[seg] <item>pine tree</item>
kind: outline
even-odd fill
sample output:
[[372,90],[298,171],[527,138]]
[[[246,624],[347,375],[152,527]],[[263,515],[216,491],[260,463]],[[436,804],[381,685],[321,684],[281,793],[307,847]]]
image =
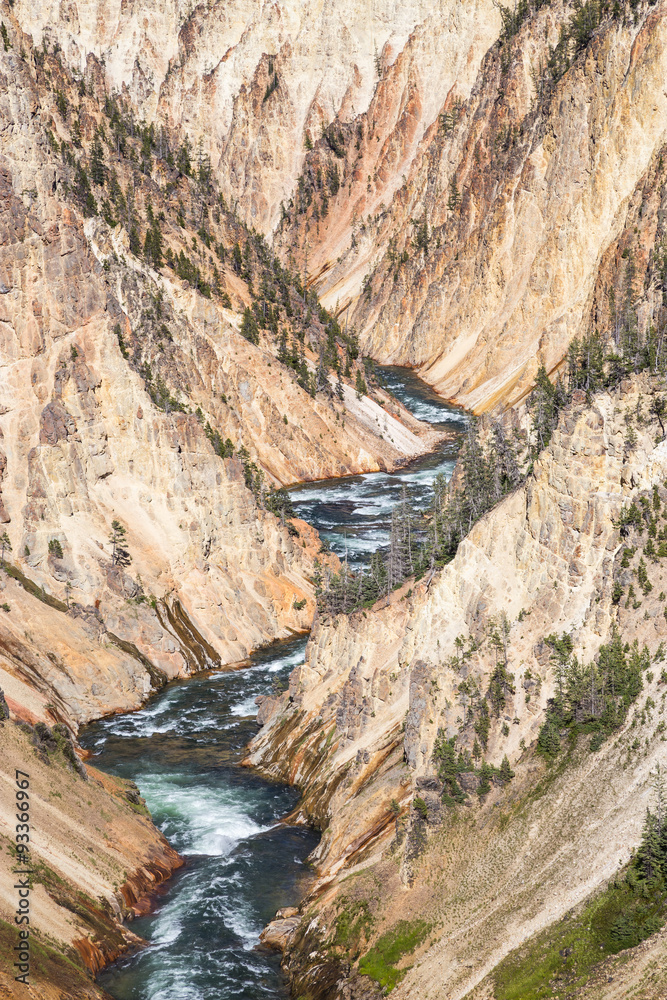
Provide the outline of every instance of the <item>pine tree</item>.
[[442,728],[438,733],[435,743],[433,757],[438,766],[438,776],[445,786],[446,793],[456,801],[463,802],[465,796],[458,782],[458,775],[460,768],[465,766],[460,755],[457,755],[455,747],[455,737],[447,738]]
[[495,447],[495,458],[494,467],[497,471],[498,485],[495,492],[499,498],[513,490],[519,485],[521,477],[515,448],[510,440],[506,437],[504,429],[500,421],[494,421],[493,428]]
[[330,386],[328,370],[325,355],[325,343],[322,339],[319,346],[318,366],[316,376],[316,391],[325,392],[330,392]]
[[665,860],[664,850],[661,841],[659,824],[656,816],[647,808],[641,844],[637,852],[637,863],[640,868],[645,879],[650,882],[660,880],[663,875],[663,867]]
[[106,177],[106,167],[104,163],[103,151],[100,140],[99,135],[96,135],[91,152],[90,172],[93,182],[101,186],[104,185]]
[[546,756],[552,757],[557,755],[560,752],[561,746],[560,736],[558,730],[549,716],[541,729],[538,738],[538,750]]
[[153,242],[153,230],[149,227],[146,231],[143,252],[144,258],[148,264],[152,261]]
[[528,407],[533,416],[532,429],[532,434],[534,441],[534,452],[536,456],[547,446],[558,421],[559,407],[565,402],[561,389],[551,382],[543,364],[538,370],[534,387],[528,400]]
[[514,777],[514,772],[511,768],[507,755],[504,755],[499,772],[499,777],[502,782],[506,784]]
[[245,339],[254,344],[258,344],[259,340],[259,330],[257,322],[251,309],[247,306],[244,311],[240,332]]
[[488,744],[488,739],[490,728],[490,719],[486,700],[482,699],[479,708],[479,717],[475,723],[474,728],[479,738],[479,741],[484,752],[486,752]]
[[109,540],[112,547],[112,565],[123,567],[127,566],[132,562],[131,557],[126,547],[126,543],[127,529],[115,518],[112,522]]
[[596,331],[583,337],[581,341],[576,337],[572,342],[568,351],[568,384],[570,391],[581,388],[589,394],[601,388],[605,380],[605,355],[604,346],[600,335]]
[[177,154],[176,165],[181,174],[188,176],[191,174],[191,147],[189,138],[187,135]]
[[208,189],[212,172],[211,163],[209,154],[204,152],[203,147],[203,137],[200,137],[198,148],[198,163],[197,180],[203,193]]
[[141,245],[139,233],[136,225],[131,225],[129,233],[129,250],[134,256],[138,256],[141,251]]
[[66,97],[61,90],[57,89],[56,92],[56,103],[58,111],[63,121],[66,121],[68,110],[68,103]]
[[163,265],[162,237],[158,222],[154,219],[152,225],[147,229],[144,244],[144,258],[148,263],[152,263],[157,270]]
[[370,574],[378,597],[384,596],[387,592],[387,579],[388,581],[387,568],[384,559],[381,553],[378,551],[372,554],[370,562]]
[[233,268],[236,274],[240,274],[242,270],[243,264],[242,255],[240,246],[237,241],[234,245],[232,254],[233,258]]
[[475,521],[488,509],[491,478],[489,472],[489,464],[482,448],[479,435],[479,426],[477,418],[472,417],[468,425],[465,440],[465,444],[461,460],[464,481],[461,500],[467,506],[467,524],[465,528],[466,535]]
[[487,794],[491,789],[490,779],[493,775],[493,769],[484,761],[482,761],[479,774],[479,783],[477,791],[479,796]]
[[0,537],[0,561],[4,566],[4,561],[5,551],[12,552],[12,547],[10,539],[6,530]]
[[448,199],[448,209],[453,212],[460,204],[461,200],[461,196],[456,184],[456,179],[453,177],[450,184],[450,191]]

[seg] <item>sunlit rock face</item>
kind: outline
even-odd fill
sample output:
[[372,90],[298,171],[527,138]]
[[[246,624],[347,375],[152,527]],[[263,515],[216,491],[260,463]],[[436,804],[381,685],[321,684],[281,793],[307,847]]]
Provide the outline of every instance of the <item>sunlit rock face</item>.
[[[398,158],[390,156],[393,189],[409,165],[417,143],[454,85],[469,89],[482,55],[497,35],[499,16],[487,0],[465,7],[450,0],[435,5],[419,0],[402,3],[386,0],[375,3],[308,3],[292,0],[265,5],[247,1],[195,6],[191,3],[101,2],[91,4],[17,3],[15,9],[21,25],[40,45],[43,39],[59,42],[68,63],[83,70],[90,54],[102,61],[109,90],[128,92],[141,115],[187,132],[196,148],[201,139],[220,177],[224,193],[251,225],[269,232],[280,217],[280,203],[290,201],[303,161],[305,132],[315,141],[335,117],[347,122],[368,111],[378,82],[396,65],[378,126],[386,139],[397,126],[406,147]],[[378,164],[386,154],[381,141],[375,154]]]
[[[284,259],[307,271],[327,306],[342,309],[360,332],[363,350],[379,360],[413,365],[444,394],[479,412],[522,399],[541,361],[551,371],[560,364],[570,341],[590,324],[593,291],[602,258],[624,225],[628,204],[666,140],[665,73],[665,12],[660,4],[633,20],[605,23],[562,78],[547,86],[544,67],[572,10],[565,4],[549,5],[527,21],[512,42],[499,48],[500,15],[491,2],[424,4],[335,4],[318,7],[297,3],[262,6],[240,3],[200,6],[96,3],[90,7],[19,3],[14,6],[22,25],[37,41],[58,41],[69,64],[83,70],[91,58],[98,60],[109,91],[126,91],[141,115],[189,136],[194,149],[209,154],[226,199],[249,224],[272,236]],[[426,224],[429,245],[421,246],[418,229]],[[329,125],[331,142],[321,136]]]

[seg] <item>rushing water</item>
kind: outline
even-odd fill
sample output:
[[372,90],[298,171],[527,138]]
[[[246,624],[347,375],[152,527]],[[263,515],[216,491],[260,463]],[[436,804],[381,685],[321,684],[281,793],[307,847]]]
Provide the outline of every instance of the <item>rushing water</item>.
[[137,782],[156,824],[187,861],[160,896],[154,913],[133,923],[133,930],[150,941],[152,946],[118,963],[99,978],[110,995],[125,1000],[261,1000],[287,996],[277,956],[257,948],[259,933],[280,906],[298,902],[309,874],[306,858],[318,840],[310,830],[277,823],[299,801],[294,789],[267,782],[239,764],[246,743],[256,733],[254,697],[272,690],[302,658],[306,639],[301,637],[254,654],[248,669],[211,673],[171,685],[135,713],[112,717],[87,727],[80,742],[95,753],[94,765]]
[[[297,514],[318,528],[321,536],[340,557],[347,554],[350,565],[357,566],[367,560],[372,552],[388,544],[392,510],[400,501],[405,487],[411,510],[423,510],[431,501],[433,480],[441,473],[449,480],[455,464],[458,442],[454,438],[434,453],[417,459],[394,473],[379,472],[301,485],[289,491]],[[384,367],[378,369],[387,388],[416,416],[440,429],[458,434],[464,429],[465,413],[449,406],[418,378],[406,369]]]
[[[156,824],[175,848],[186,857],[186,864],[158,894],[155,911],[134,923],[133,930],[150,942],[150,947],[116,963],[100,977],[100,983],[117,1000],[284,1000],[288,995],[278,956],[258,947],[259,932],[281,906],[293,904],[302,896],[310,876],[306,858],[318,840],[313,832],[279,822],[298,802],[296,790],[268,782],[239,764],[248,740],[257,732],[255,698],[285,681],[291,669],[301,661],[306,638],[300,638],[256,652],[245,669],[210,673],[170,685],[135,713],[116,716],[88,726],[80,735],[81,744],[93,752],[95,766],[137,782]],[[379,473],[313,484],[291,491],[297,512],[316,526],[338,552],[348,551],[358,562],[386,540],[391,511],[406,485],[413,508],[427,504],[430,485],[438,473],[452,474],[456,447],[451,444],[394,474]],[[382,369],[387,386],[419,417],[446,428],[462,430],[462,418],[406,370]]]

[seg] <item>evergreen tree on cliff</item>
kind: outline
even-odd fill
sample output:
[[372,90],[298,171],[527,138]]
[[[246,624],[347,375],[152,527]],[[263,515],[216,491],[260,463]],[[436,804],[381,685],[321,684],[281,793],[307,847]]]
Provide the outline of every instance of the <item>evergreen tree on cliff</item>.
[[12,550],[12,545],[6,530],[0,537],[0,561],[4,566],[4,560],[5,552],[7,549],[10,553]]
[[114,519],[112,522],[109,540],[112,547],[112,565],[123,567],[127,566],[132,562],[131,557],[126,545],[126,540],[127,530],[119,521]]

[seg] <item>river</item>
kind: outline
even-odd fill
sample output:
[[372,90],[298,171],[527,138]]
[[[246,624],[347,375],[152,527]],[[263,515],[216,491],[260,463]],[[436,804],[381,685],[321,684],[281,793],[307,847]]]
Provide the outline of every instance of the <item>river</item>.
[[[137,712],[112,717],[87,726],[80,734],[80,743],[94,754],[91,763],[105,771],[136,781],[157,826],[186,860],[185,866],[158,892],[153,913],[135,921],[131,928],[151,945],[117,962],[100,976],[100,985],[117,1000],[285,1000],[289,995],[277,955],[258,947],[259,933],[279,907],[294,904],[304,895],[311,875],[306,858],[317,843],[317,835],[306,828],[287,825],[280,820],[299,802],[296,790],[267,781],[239,764],[247,744],[257,731],[255,698],[285,683],[291,669],[301,661],[307,637],[300,637],[253,653],[246,668],[211,672],[169,685]],[[315,525],[334,550],[358,565],[387,541],[391,511],[406,486],[413,510],[427,505],[432,482],[437,474],[452,475],[457,445],[451,442],[394,474],[374,473],[299,486],[290,491],[297,514]],[[405,369],[381,368],[385,384],[417,417],[449,430],[462,431],[464,416],[441,401],[422,381]]]

